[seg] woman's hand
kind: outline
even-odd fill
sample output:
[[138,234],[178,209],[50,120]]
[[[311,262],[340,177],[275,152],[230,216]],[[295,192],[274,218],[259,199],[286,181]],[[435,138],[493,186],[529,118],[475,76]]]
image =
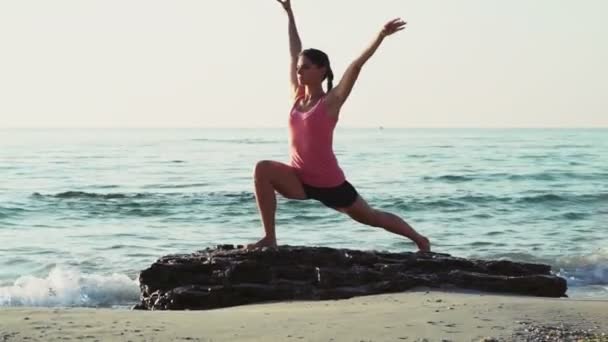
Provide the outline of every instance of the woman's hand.
[[287,12],[291,11],[291,7],[290,0],[275,0],[280,3]]
[[[381,37],[386,37],[404,29],[406,24],[401,18],[396,18],[386,23],[380,33]],[[290,0],[285,0],[288,1]]]

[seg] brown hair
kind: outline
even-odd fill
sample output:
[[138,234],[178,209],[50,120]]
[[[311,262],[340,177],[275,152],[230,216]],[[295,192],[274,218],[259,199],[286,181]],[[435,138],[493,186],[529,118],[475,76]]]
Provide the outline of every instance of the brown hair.
[[312,49],[306,49],[299,53],[309,59],[312,63],[319,67],[325,67],[327,71],[323,79],[323,80],[327,79],[327,91],[330,91],[333,87],[333,81],[334,77],[327,54],[320,50],[310,48]]

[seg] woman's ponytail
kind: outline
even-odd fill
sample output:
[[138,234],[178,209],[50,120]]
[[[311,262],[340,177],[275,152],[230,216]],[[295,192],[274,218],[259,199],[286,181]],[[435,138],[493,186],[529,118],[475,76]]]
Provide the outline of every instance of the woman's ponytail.
[[328,67],[327,76],[327,92],[329,92],[333,87],[333,81],[334,77],[333,72],[330,67]]

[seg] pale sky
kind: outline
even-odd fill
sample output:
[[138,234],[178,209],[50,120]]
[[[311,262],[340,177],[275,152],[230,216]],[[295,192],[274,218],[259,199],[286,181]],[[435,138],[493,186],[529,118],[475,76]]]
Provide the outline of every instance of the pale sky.
[[[0,127],[285,127],[289,108],[287,18],[276,0],[172,0],[5,0],[0,2]],[[378,127],[608,127],[608,0],[564,0],[375,0],[292,0],[304,48],[313,47],[327,51],[338,79],[348,64],[365,48],[386,21],[398,16],[409,22],[406,30],[388,38],[366,66],[341,114],[340,125]]]

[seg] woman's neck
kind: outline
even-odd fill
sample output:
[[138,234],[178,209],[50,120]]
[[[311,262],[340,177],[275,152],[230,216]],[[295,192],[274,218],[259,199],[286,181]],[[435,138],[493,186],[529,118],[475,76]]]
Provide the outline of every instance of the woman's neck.
[[319,86],[306,86],[305,89],[304,99],[307,101],[317,99],[325,95],[324,91],[321,85],[317,85]]

